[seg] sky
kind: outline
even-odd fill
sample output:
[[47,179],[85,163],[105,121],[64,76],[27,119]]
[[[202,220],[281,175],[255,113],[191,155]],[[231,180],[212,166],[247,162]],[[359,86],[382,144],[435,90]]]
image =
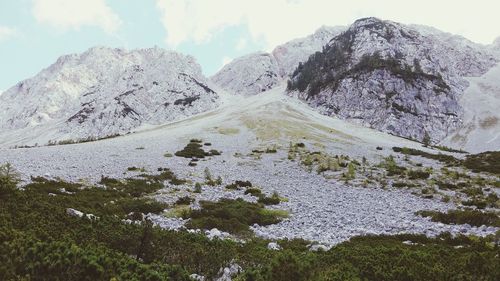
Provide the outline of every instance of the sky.
[[429,25],[450,33],[458,34],[478,43],[489,44],[500,35],[500,0],[376,0],[172,0],[0,0],[0,93],[20,81],[29,78],[56,61],[58,57],[65,54],[82,52],[95,45],[132,49],[158,46],[194,56],[201,65],[204,73],[209,76],[236,57],[257,51],[267,51],[284,42],[310,34],[323,25],[348,25],[360,18],[372,16],[400,22]]

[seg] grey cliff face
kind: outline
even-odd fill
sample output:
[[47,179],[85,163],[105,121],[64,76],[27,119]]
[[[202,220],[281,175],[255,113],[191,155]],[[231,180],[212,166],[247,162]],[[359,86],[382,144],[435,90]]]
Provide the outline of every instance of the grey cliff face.
[[462,125],[463,110],[457,101],[469,84],[461,77],[467,75],[481,75],[497,62],[489,52],[471,51],[466,48],[457,48],[449,41],[437,41],[431,36],[424,36],[416,29],[395,23],[374,18],[357,20],[347,31],[334,38],[322,51],[311,56],[307,62],[299,65],[288,83],[288,93],[298,97],[325,114],[348,120],[399,136],[420,140],[428,133],[434,143],[441,140]]

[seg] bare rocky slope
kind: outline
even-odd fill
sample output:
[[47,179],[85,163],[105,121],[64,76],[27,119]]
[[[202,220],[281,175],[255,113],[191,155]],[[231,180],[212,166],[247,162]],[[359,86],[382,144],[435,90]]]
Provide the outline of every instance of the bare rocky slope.
[[130,51],[100,47],[95,47],[83,53],[63,56],[55,63],[34,77],[21,82],[8,90],[0,97],[0,128],[6,137],[26,134],[30,132],[39,132],[39,136],[26,144],[44,144],[49,141],[57,141],[69,139],[77,139],[98,138],[127,133],[142,126],[159,124],[180,119],[215,108],[219,105],[219,96],[208,84],[208,80],[202,75],[200,66],[190,57],[156,48]]
[[463,123],[464,109],[458,101],[469,84],[463,77],[468,76],[480,76],[497,63],[498,59],[484,46],[475,44],[461,37],[445,34],[430,28],[406,26],[398,23],[371,18],[365,18],[357,21],[346,31],[333,39],[322,51],[311,56],[307,62],[298,66],[297,70],[292,74],[288,87],[288,93],[301,99],[324,114],[345,119],[393,134],[422,141],[427,134],[433,142],[438,142],[461,127]]

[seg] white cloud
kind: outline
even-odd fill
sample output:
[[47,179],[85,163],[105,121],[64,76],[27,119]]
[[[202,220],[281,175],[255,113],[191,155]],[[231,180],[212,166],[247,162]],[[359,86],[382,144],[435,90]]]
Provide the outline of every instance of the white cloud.
[[118,29],[122,22],[118,15],[116,15],[110,7],[106,4],[105,0],[33,0],[33,15],[38,22],[51,25],[62,30],[77,29],[83,26],[97,26],[109,33],[113,33]]
[[448,32],[457,33],[477,42],[490,43],[499,35],[500,18],[498,14],[500,7],[500,0],[483,0],[467,1],[445,0],[438,1],[434,0],[409,1],[393,0],[355,0],[351,1],[339,0],[191,0],[156,0],[158,7],[162,13],[162,21],[167,31],[166,43],[173,47],[183,42],[190,41],[197,43],[202,43],[210,40],[213,35],[228,26],[243,25],[248,29],[253,40],[264,40],[266,47],[270,48],[294,38],[301,37],[311,33],[322,25],[347,25],[362,17],[373,16],[405,23],[413,23],[430,25]]
[[0,26],[0,41],[5,40],[14,36],[17,34],[17,31],[13,28],[8,27],[4,26]]

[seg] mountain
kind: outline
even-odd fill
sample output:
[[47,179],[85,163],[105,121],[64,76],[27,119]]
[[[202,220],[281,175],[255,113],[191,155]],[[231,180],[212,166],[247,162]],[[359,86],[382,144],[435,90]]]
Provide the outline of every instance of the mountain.
[[40,144],[50,141],[70,139],[98,138],[127,133],[142,126],[162,124],[169,121],[177,120],[215,108],[219,105],[219,96],[209,85],[209,81],[202,75],[200,66],[190,57],[156,48],[130,51],[100,47],[95,47],[83,53],[63,56],[55,63],[35,76],[19,83],[0,96],[0,129],[6,134],[22,134],[32,132],[39,132],[43,135],[36,137]]
[[222,88],[231,93],[243,95],[253,95],[270,89],[277,85],[282,79],[280,75],[280,69],[278,63],[272,54],[260,52],[241,57],[234,60],[217,73],[212,79],[213,82]]
[[313,34],[304,38],[296,39],[277,47],[270,53],[261,52],[248,55],[238,58],[226,65],[211,78],[214,83],[229,92],[234,94],[251,95],[257,94],[272,88],[280,83],[293,72],[299,63],[307,60],[310,55],[318,51],[334,37],[343,31],[346,27],[322,27]]
[[320,28],[313,34],[306,37],[293,40],[281,45],[277,46],[272,52],[273,55],[277,60],[284,77],[287,77],[292,74],[300,62],[306,62],[310,55],[311,55],[318,51],[321,51],[323,47],[333,38],[347,29],[345,26],[340,26],[330,27],[324,26]]
[[500,113],[498,109],[500,108],[500,75],[500,65],[497,65],[480,77],[475,77],[467,78],[470,85],[459,99],[460,106],[464,108],[463,125],[444,140],[443,144],[450,147],[454,147],[462,149],[472,153],[476,153],[486,151],[494,151],[500,149]]
[[365,18],[357,21],[346,31],[331,40],[322,51],[311,56],[307,62],[299,65],[288,84],[288,94],[299,98],[324,114],[348,120],[399,136],[420,140],[428,135],[435,144],[462,126],[464,110],[458,100],[469,84],[463,76],[480,76],[499,61],[487,49],[461,38],[450,35],[445,36],[433,29],[417,28],[375,18]]

